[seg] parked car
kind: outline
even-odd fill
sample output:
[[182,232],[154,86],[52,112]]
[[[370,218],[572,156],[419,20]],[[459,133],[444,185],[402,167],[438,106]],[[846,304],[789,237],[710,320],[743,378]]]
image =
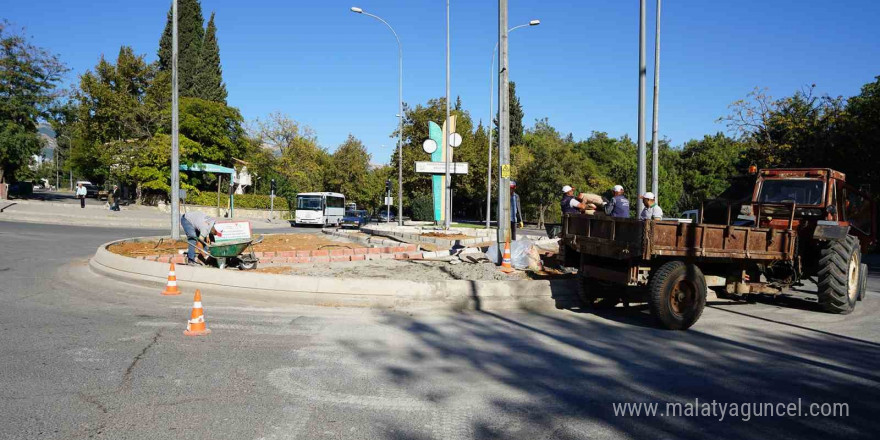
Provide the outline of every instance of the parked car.
[[92,197],[98,199],[100,189],[101,188],[96,185],[92,184],[84,184],[84,188],[85,187],[87,192],[86,197]]
[[345,228],[358,228],[370,222],[370,217],[366,210],[351,210],[346,212],[342,219],[340,223],[340,227]]
[[387,211],[383,209],[378,212],[376,216],[377,220],[380,222],[392,221],[390,222],[396,221],[396,217],[393,211],[391,212],[390,217],[391,218],[388,218]]

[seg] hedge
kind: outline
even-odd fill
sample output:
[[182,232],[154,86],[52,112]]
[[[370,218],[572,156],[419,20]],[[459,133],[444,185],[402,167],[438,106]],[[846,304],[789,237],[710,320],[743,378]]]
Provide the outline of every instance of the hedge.
[[[266,195],[244,194],[237,194],[234,196],[235,208],[244,209],[270,209],[270,196]],[[217,192],[200,192],[196,194],[187,194],[186,204],[216,207],[218,196]],[[277,211],[285,211],[289,210],[289,205],[286,198],[276,195],[273,208]],[[220,204],[221,208],[226,208],[228,201],[228,194],[222,193],[220,196]]]

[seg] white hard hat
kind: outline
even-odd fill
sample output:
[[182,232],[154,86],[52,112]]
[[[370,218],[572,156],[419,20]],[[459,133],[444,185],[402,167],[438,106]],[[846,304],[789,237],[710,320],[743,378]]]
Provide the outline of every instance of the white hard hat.
[[649,199],[653,200],[656,198],[653,192],[647,192],[641,197],[644,199]]
[[620,185],[616,185],[613,187],[613,191],[617,192],[622,191],[625,189]]
[[562,192],[565,193],[566,193],[572,190],[574,188],[570,187],[572,186],[566,185],[564,187],[563,185]]

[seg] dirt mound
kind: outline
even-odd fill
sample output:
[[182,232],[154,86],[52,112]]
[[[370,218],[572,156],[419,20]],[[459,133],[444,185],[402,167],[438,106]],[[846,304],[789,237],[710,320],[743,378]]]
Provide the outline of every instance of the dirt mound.
[[[330,249],[352,249],[365,246],[312,234],[274,234],[264,236],[263,242],[253,246],[254,252],[308,251]],[[108,247],[111,252],[129,257],[176,254],[180,249],[187,249],[187,242],[183,240],[175,242],[170,239],[161,239],[157,241],[129,242],[116,243]]]

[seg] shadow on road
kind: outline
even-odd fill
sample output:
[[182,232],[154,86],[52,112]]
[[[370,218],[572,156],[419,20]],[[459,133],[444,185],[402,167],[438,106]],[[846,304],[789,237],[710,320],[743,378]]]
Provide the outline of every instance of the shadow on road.
[[[388,315],[385,324],[403,330],[416,339],[408,358],[392,360],[385,357],[385,341],[348,346],[363,360],[379,364],[390,378],[406,378],[401,385],[441,411],[459,412],[460,408],[454,393],[436,391],[450,383],[490,390],[478,395],[463,422],[474,438],[593,438],[601,432],[603,437],[666,438],[835,438],[845,431],[848,438],[870,438],[880,427],[875,415],[880,409],[880,373],[874,370],[880,359],[879,344],[817,331],[793,326],[789,333],[757,321],[751,326],[733,325],[711,333],[698,327],[682,332],[658,330],[642,307],[619,308],[595,313],[601,320],[566,312],[548,314],[537,312],[505,314],[484,311],[458,314],[455,319],[432,323],[409,316]],[[662,412],[666,402],[693,402],[696,397],[700,402],[753,403],[848,403],[850,413],[848,418],[806,417],[751,417],[748,422],[729,416],[718,422],[718,416],[678,417],[617,417],[612,402],[660,402]],[[388,438],[420,438],[418,430],[399,425]]]

